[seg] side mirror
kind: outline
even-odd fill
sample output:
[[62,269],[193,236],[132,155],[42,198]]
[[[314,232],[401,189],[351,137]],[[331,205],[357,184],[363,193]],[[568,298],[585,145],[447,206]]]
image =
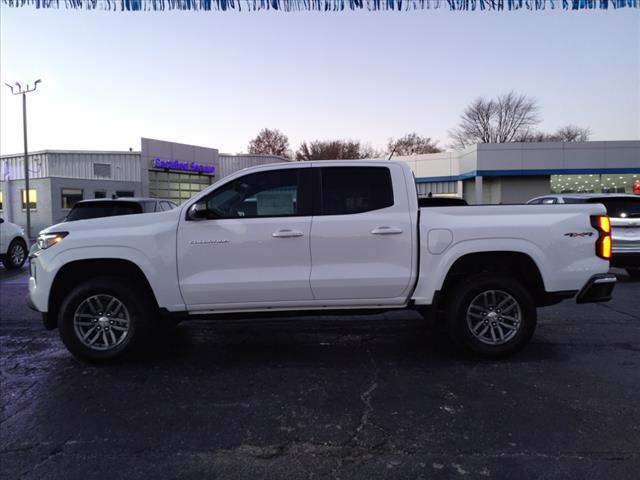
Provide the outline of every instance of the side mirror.
[[0,224],[4,223],[4,219],[2,218],[0,218]]
[[198,202],[189,207],[187,218],[189,220],[200,220],[208,218],[208,210],[206,202],[202,201],[203,202]]

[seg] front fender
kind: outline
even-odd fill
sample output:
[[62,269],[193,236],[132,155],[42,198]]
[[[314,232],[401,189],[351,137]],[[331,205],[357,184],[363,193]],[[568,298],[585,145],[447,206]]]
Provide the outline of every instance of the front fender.
[[[140,249],[128,246],[92,246],[80,247],[68,248],[52,256],[47,255],[48,251],[43,251],[32,260],[36,262],[36,278],[30,280],[30,291],[36,289],[41,293],[37,295],[31,295],[32,300],[40,311],[46,312],[49,300],[49,295],[57,274],[63,266],[79,261],[115,259],[128,261],[137,266],[145,276],[151,288],[159,306],[171,311],[178,311],[186,309],[178,287],[177,270],[174,257],[159,260],[157,251],[153,258]],[[101,272],[95,272],[97,276]]]

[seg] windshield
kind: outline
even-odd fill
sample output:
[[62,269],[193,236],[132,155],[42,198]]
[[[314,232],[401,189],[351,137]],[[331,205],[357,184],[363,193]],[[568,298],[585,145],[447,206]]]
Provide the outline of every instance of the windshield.
[[138,203],[132,202],[117,201],[109,202],[102,201],[100,202],[87,202],[77,203],[68,214],[65,220],[70,221],[121,215],[125,215],[142,213],[142,208]]
[[613,198],[597,198],[589,199],[589,203],[603,203],[607,210],[607,214],[611,217],[624,218],[640,218],[640,198],[622,197],[615,197]]

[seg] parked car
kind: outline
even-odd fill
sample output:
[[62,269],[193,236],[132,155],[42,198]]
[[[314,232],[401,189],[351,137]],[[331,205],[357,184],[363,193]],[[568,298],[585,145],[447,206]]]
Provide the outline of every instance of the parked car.
[[25,229],[0,217],[0,260],[7,269],[16,269],[21,268],[27,259],[28,245],[28,240],[25,234]]
[[537,197],[527,202],[529,204],[561,204],[600,203],[604,205],[611,220],[613,245],[611,265],[616,267],[625,268],[631,277],[640,278],[640,197],[636,195],[614,194],[556,194]]
[[264,165],[237,172],[212,185],[176,209],[152,215],[132,215],[58,224],[40,232],[37,250],[32,253],[28,303],[42,314],[46,328],[58,328],[64,344],[75,356],[90,361],[105,361],[122,356],[146,343],[154,326],[169,320],[269,315],[370,312],[404,309],[445,311],[451,337],[466,349],[491,358],[512,354],[527,345],[536,327],[536,308],[574,297],[578,303],[609,301],[617,277],[608,273],[611,241],[605,206],[598,204],[543,206],[458,206],[419,208],[414,179],[408,164],[390,161],[324,161]]
[[153,198],[121,197],[123,198],[82,200],[76,203],[64,219],[65,222],[78,220],[144,213],[158,212],[171,210],[177,207],[175,203],[168,200]]

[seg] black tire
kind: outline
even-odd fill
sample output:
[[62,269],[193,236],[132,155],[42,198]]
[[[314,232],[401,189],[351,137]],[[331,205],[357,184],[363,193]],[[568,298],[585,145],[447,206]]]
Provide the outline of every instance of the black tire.
[[7,269],[12,270],[21,268],[24,264],[28,256],[27,247],[24,241],[20,238],[15,238],[10,244],[5,256],[2,261],[3,264]]
[[[76,357],[82,360],[93,363],[107,362],[126,357],[140,350],[150,338],[153,332],[152,321],[156,308],[150,300],[147,292],[128,280],[118,277],[109,277],[105,276],[92,279],[73,288],[66,296],[61,305],[58,316],[58,326],[61,338],[68,350]],[[97,349],[103,339],[107,341],[106,337],[112,338],[105,333],[95,332],[90,335],[89,341],[93,338],[94,334],[103,335],[94,348],[88,346],[81,340],[78,328],[90,329],[92,325],[85,327],[76,327],[74,320],[75,315],[87,306],[88,299],[98,296],[103,306],[104,302],[108,303],[109,297],[114,298],[124,306],[115,316],[128,317],[128,327],[124,338],[110,348]],[[99,322],[106,321],[110,312],[106,311],[95,316],[103,320],[88,318],[85,322]],[[120,336],[122,331],[116,332],[112,325],[110,333]],[[106,322],[102,329],[109,330],[109,326]],[[96,325],[97,330],[102,328]]]
[[626,268],[626,271],[630,277],[635,278],[640,278],[640,268]]
[[[522,349],[530,340],[535,330],[537,322],[537,313],[535,304],[529,292],[514,278],[506,274],[490,273],[474,275],[456,284],[448,296],[447,320],[449,333],[454,341],[460,346],[476,354],[489,358],[495,358],[504,357],[515,353]],[[471,313],[468,321],[467,314],[473,301],[478,302],[486,297],[479,297],[485,292],[496,291],[499,299],[506,299],[505,294],[511,297],[517,305],[516,310],[509,309],[509,318],[514,317],[521,318],[514,333],[502,325],[506,323],[513,327],[512,321],[499,316],[495,307],[487,307],[486,313],[481,313],[475,307],[471,307]],[[478,327],[477,333],[482,333],[486,327],[492,335],[498,335],[498,328],[505,336],[505,342],[497,344],[484,343],[493,339],[485,339],[483,343],[473,331],[468,322],[478,322],[472,325]],[[500,312],[507,318],[507,310]],[[501,301],[496,301],[498,306]],[[494,330],[493,324],[497,325]]]

